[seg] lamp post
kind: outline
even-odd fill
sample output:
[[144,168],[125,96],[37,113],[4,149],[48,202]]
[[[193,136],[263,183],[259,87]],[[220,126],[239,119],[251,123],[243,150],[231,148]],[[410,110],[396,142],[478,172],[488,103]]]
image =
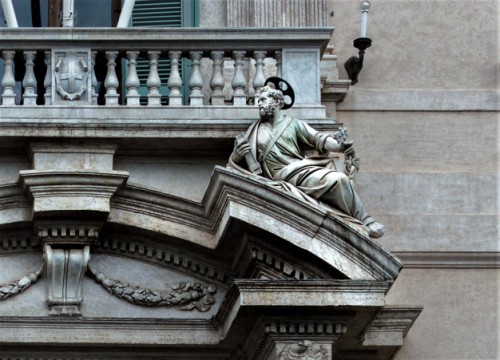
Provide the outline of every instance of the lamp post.
[[370,6],[370,2],[367,0],[363,0],[360,5],[361,13],[361,24],[360,37],[353,41],[353,46],[359,50],[359,57],[354,56],[350,58],[345,62],[344,66],[349,77],[353,85],[358,82],[358,76],[362,68],[365,50],[370,47],[372,42],[370,38],[366,37],[367,31],[367,26],[368,14]]

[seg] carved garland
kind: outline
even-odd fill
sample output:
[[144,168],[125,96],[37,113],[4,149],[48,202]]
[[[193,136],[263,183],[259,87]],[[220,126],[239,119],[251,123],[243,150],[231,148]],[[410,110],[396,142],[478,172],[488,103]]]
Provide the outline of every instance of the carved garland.
[[21,293],[38,280],[38,278],[43,268],[43,266],[37,271],[29,274],[15,281],[5,285],[0,285],[0,301],[6,300],[8,298],[16,295]]
[[201,312],[207,312],[215,302],[214,295],[217,289],[212,286],[207,286],[200,283],[182,282],[176,285],[169,285],[170,290],[154,290],[141,288],[120,282],[120,281],[107,278],[104,274],[97,272],[89,266],[88,270],[95,280],[105,288],[112,294],[135,305],[150,306],[176,306],[181,310],[191,310],[195,308]]

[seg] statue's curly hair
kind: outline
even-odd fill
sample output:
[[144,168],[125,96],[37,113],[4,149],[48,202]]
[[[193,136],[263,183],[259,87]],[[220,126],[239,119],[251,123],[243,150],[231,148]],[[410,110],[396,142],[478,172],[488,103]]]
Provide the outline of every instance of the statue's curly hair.
[[282,91],[278,89],[276,89],[273,83],[269,82],[266,86],[262,87],[259,92],[259,94],[268,93],[270,96],[275,102],[279,107],[281,109],[284,105],[285,104],[284,99],[284,95]]

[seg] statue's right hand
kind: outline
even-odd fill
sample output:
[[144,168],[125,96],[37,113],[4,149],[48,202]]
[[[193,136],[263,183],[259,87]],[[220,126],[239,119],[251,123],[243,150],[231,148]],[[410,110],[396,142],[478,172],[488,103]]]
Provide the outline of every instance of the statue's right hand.
[[244,141],[245,142],[240,142],[236,144],[235,148],[232,155],[233,161],[238,162],[242,160],[250,151],[250,146],[248,142]]

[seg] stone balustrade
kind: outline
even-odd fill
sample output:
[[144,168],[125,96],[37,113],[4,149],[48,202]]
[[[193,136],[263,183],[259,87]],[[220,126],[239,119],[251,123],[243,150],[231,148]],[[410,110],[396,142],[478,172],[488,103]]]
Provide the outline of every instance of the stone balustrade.
[[[267,76],[282,76],[297,88],[296,104],[320,105],[319,60],[331,37],[332,28],[242,29],[165,28],[161,29],[136,28],[132,29],[90,28],[45,28],[31,29],[0,29],[0,50],[4,67],[0,69],[1,87],[1,106],[37,106],[62,105],[70,107],[80,105],[167,107],[188,106],[226,106],[243,107],[252,105],[255,91],[262,87]],[[159,64],[167,63],[169,68],[168,74],[159,71]],[[188,63],[191,71],[184,73],[180,69]],[[138,73],[138,65],[142,66],[142,82]]]

